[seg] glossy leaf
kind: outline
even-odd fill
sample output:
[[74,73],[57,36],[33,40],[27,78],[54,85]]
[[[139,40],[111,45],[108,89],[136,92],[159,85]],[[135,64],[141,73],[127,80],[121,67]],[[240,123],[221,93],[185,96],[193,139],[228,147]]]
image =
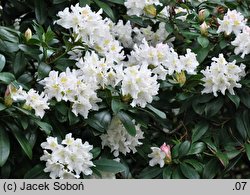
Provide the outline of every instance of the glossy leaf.
[[30,159],[32,159],[32,148],[29,142],[23,133],[22,131],[21,133],[21,129],[20,129],[14,124],[9,124],[8,122],[9,127],[11,130],[14,136],[20,145],[24,152],[29,158]]
[[34,0],[35,6],[35,15],[37,20],[39,24],[44,24],[46,20],[47,16],[47,12],[48,13],[46,8],[47,6],[46,7],[46,2],[44,1],[38,0]]
[[151,179],[156,177],[162,173],[162,169],[160,167],[156,166],[152,167],[147,167],[141,171],[139,175],[137,176],[141,179]]
[[0,73],[2,71],[6,63],[6,59],[5,59],[4,55],[0,54]]
[[7,72],[1,72],[0,75],[0,82],[4,83],[5,84],[9,84],[13,81],[15,80],[15,76],[11,73]]
[[190,179],[199,179],[200,177],[198,173],[194,168],[187,164],[183,163],[180,165],[180,168],[184,176]]
[[181,157],[187,155],[190,149],[191,143],[189,141],[185,141],[180,145],[179,150],[179,157]]
[[4,127],[0,125],[0,167],[2,167],[6,162],[9,156],[10,152],[10,144],[9,137],[7,133],[6,131],[5,133],[5,128],[2,128]]
[[203,121],[203,122],[198,123],[192,131],[192,142],[196,142],[197,141],[206,133],[209,128],[209,127],[208,123]]
[[126,168],[120,163],[116,161],[108,159],[102,158],[99,160],[97,160],[93,162],[96,166],[95,168],[98,170],[105,172],[117,173],[125,171]]
[[203,178],[207,179],[211,179],[215,177],[220,169],[220,165],[218,161],[219,160],[213,159],[212,159],[207,162],[209,163],[206,163],[206,164],[203,171]]
[[114,21],[116,20],[114,13],[110,6],[108,4],[98,0],[94,0],[94,1],[99,7],[103,9],[103,10],[107,15],[108,17]]
[[120,111],[117,115],[121,121],[128,132],[131,136],[135,136],[136,135],[136,131],[135,126],[130,117],[128,114],[122,111]]

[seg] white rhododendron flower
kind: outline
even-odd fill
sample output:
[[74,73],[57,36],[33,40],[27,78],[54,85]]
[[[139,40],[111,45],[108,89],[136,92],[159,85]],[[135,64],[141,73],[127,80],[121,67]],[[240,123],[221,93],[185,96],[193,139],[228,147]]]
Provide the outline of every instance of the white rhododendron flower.
[[91,167],[95,166],[92,161],[93,156],[91,152],[90,152],[94,147],[87,142],[83,143],[82,144],[82,140],[78,138],[76,139],[72,138],[72,134],[70,133],[66,135],[64,141],[63,139],[60,145],[57,141],[57,138],[51,137],[47,137],[47,142],[42,142],[41,146],[44,150],[44,155],[39,159],[46,162],[46,168],[43,170],[46,172],[50,172],[50,177],[53,179],[59,178],[62,179],[68,179],[79,178],[81,173],[85,175],[91,175],[92,173]]
[[147,103],[151,103],[153,101],[153,97],[158,94],[159,86],[156,75],[152,76],[152,71],[147,68],[147,64],[142,66],[135,66],[129,67],[124,70],[124,75],[121,86],[121,91],[123,96],[130,96],[132,97],[132,101],[130,105],[133,107],[137,106],[137,105],[141,107],[146,107]]
[[140,46],[134,45],[134,49],[129,57],[129,61],[126,63],[130,66],[136,65],[140,65],[144,64],[149,66],[149,67],[154,70],[151,71],[156,74],[158,77],[158,79],[164,80],[166,79],[166,75],[171,75],[175,73],[175,72],[179,73],[183,71],[185,71],[189,74],[194,74],[196,73],[196,69],[199,64],[196,58],[196,54],[195,54],[189,49],[187,49],[187,54],[184,56],[180,56],[175,52],[173,48],[171,48],[166,44],[164,44],[160,43],[156,45],[156,47],[149,46],[149,45],[146,40],[143,40],[143,42]]
[[228,10],[228,11],[225,15],[222,20],[218,19],[219,27],[217,32],[220,33],[220,32],[224,32],[228,35],[232,33],[232,32],[237,35],[238,35],[245,26],[247,21],[241,13],[236,11],[237,10]]
[[132,151],[133,153],[137,152],[136,147],[143,144],[139,140],[144,138],[143,133],[141,130],[139,125],[136,125],[136,134],[134,137],[129,134],[118,117],[113,117],[113,118],[109,127],[106,133],[100,136],[102,141],[102,147],[107,146],[111,149],[111,151],[115,157],[118,157],[120,152],[121,153],[125,155],[131,152]]
[[130,15],[135,15],[139,16],[145,14],[144,10],[145,8],[146,7],[152,5],[162,5],[159,0],[139,0],[141,1],[135,0],[126,0],[124,4],[126,6],[127,10],[127,14]]
[[47,95],[43,94],[45,93],[43,91],[39,96],[38,92],[33,89],[30,89],[27,93],[25,105],[28,105],[26,106],[30,107],[35,110],[35,115],[41,117],[39,118],[43,118],[46,109],[49,109],[48,99]]
[[117,24],[112,26],[111,31],[114,36],[118,38],[118,39],[122,44],[124,47],[128,48],[132,48],[134,44],[132,36],[133,30],[132,26],[131,25],[130,21],[127,21],[126,25],[125,23],[124,25],[122,20],[119,20]]
[[58,102],[63,101],[69,101],[73,103],[72,107],[72,111],[76,116],[79,114],[86,118],[87,118],[90,110],[98,110],[98,106],[97,103],[102,101],[97,96],[96,90],[98,89],[97,83],[93,82],[89,82],[87,77],[84,76],[82,70],[71,70],[67,67],[66,72],[59,73],[56,71],[51,71],[48,77],[41,81],[41,84],[43,84],[45,89],[44,93],[47,94],[50,99],[55,97]]
[[164,143],[160,148],[156,147],[151,147],[152,153],[148,154],[148,157],[153,158],[149,161],[149,165],[152,166],[154,166],[158,164],[159,164],[161,168],[166,164],[167,164],[171,163],[172,159],[171,154],[171,149],[170,145],[166,145],[166,143]]
[[117,84],[118,80],[116,71],[121,66],[119,65],[114,65],[113,60],[109,59],[111,58],[105,58],[107,59],[98,56],[95,52],[86,52],[84,58],[79,59],[79,60],[76,64],[77,67],[80,68],[81,72],[82,72],[83,76],[82,76],[86,82],[93,83],[95,83],[102,88],[104,88],[109,85],[113,86],[113,87]]
[[237,35],[235,40],[231,42],[232,45],[236,47],[234,51],[235,54],[237,55],[241,53],[242,53],[241,57],[244,58],[245,56],[246,55],[250,53],[250,27],[246,26],[247,27],[244,27],[242,32],[241,33]]
[[34,89],[30,89],[28,92],[24,91],[22,87],[20,86],[18,90],[10,91],[11,95],[11,98],[15,101],[25,101],[25,108],[28,109],[34,109],[35,113],[35,115],[41,118],[43,118],[46,109],[49,109],[48,96],[43,92],[40,94],[36,91]]
[[156,147],[151,147],[152,153],[148,155],[148,157],[153,158],[149,161],[149,165],[152,166],[154,166],[158,164],[159,164],[161,168],[165,165],[165,161],[164,160],[166,155],[160,148]]
[[[159,27],[156,31],[156,32],[153,31],[151,26],[147,26],[146,28],[139,28],[135,27],[133,30],[133,31],[135,34],[134,38],[133,39],[134,43],[135,43],[138,45],[142,44],[144,39],[151,45],[155,46],[159,43],[165,42],[169,35],[169,34],[166,30],[166,24],[162,22],[159,23]],[[167,40],[167,43],[172,43],[170,42],[174,41],[174,38]]]
[[185,15],[178,16],[177,19],[184,21],[185,21],[188,15],[188,14],[187,10],[181,7],[177,7],[174,9],[175,13],[176,14],[180,14],[181,13]]
[[[112,23],[109,19],[103,19],[101,15],[102,13],[102,9],[97,12],[93,12],[87,4],[85,7],[80,7],[78,3],[74,6],[70,6],[71,10],[70,11],[68,7],[58,13],[59,20],[56,21],[56,23],[67,29],[72,29],[74,34],[77,36],[75,41],[79,40],[79,39],[90,47],[95,49],[98,53],[106,57],[109,56],[113,61],[118,62],[124,59],[124,55],[123,54],[121,45],[119,41],[115,39],[115,38],[111,33],[111,28],[109,24]],[[74,50],[71,53],[72,56],[72,53]]]
[[202,93],[212,93],[215,95],[213,96],[218,96],[217,92],[221,92],[224,96],[225,95],[225,91],[228,90],[230,94],[234,95],[234,88],[241,88],[241,84],[239,82],[241,78],[245,76],[245,65],[241,64],[240,66],[235,65],[236,61],[231,62],[227,62],[222,53],[221,55],[220,53],[219,58],[212,58],[213,61],[211,65],[204,70],[201,71],[204,76],[205,77],[201,80],[205,82],[203,84],[205,88],[203,89]]

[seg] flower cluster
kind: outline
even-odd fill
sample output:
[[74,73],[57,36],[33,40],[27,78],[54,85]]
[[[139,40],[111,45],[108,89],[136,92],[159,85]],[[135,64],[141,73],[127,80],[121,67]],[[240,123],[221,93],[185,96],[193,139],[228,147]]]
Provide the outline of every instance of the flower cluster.
[[228,10],[228,11],[223,18],[223,20],[218,19],[219,27],[217,32],[220,33],[220,32],[224,32],[228,35],[232,33],[232,32],[237,35],[239,34],[246,24],[246,20],[243,15],[235,10]]
[[242,58],[246,57],[244,56],[250,53],[250,27],[246,26],[242,29],[244,30],[239,34],[237,35],[235,40],[231,42],[232,45],[236,47],[234,51],[235,54],[237,55],[241,53],[242,53],[241,56]]
[[158,75],[158,79],[160,79],[165,80],[166,76],[167,75],[171,75],[175,73],[179,73],[183,71],[185,71],[189,74],[195,74],[196,72],[195,70],[199,64],[196,58],[196,54],[195,54],[189,49],[187,49],[187,54],[184,56],[180,56],[175,52],[173,48],[171,48],[166,44],[164,44],[160,43],[156,45],[156,47],[149,46],[147,42],[144,39],[143,43],[139,46],[135,45],[134,49],[129,57],[129,61],[127,62],[128,66],[131,66],[141,64],[139,65],[145,64],[151,68],[153,69],[152,72]]
[[131,152],[131,150],[134,154],[137,150],[136,147],[142,144],[139,140],[144,138],[143,133],[141,130],[139,125],[136,125],[136,134],[134,137],[130,135],[129,135],[127,131],[118,117],[113,117],[113,118],[109,127],[106,133],[100,136],[102,141],[102,147],[107,146],[111,149],[111,151],[115,157],[119,157],[119,153],[123,153],[125,155]]
[[123,51],[122,53],[122,48],[119,41],[115,40],[111,33],[110,25],[108,24],[113,23],[108,19],[103,19],[101,15],[102,13],[102,9],[97,12],[93,12],[89,6],[81,7],[77,3],[75,6],[71,6],[71,12],[68,7],[58,13],[59,20],[55,21],[60,25],[67,29],[72,29],[75,36],[75,41],[79,40],[79,39],[90,47],[94,49],[100,54],[111,59],[116,62],[118,62],[124,58]]
[[91,167],[95,166],[91,160],[93,157],[92,153],[90,152],[94,147],[87,142],[83,144],[81,139],[77,138],[77,139],[72,138],[72,134],[70,133],[66,135],[65,140],[62,140],[61,144],[58,143],[57,138],[53,137],[48,137],[46,142],[42,142],[41,146],[44,150],[44,154],[41,158],[42,161],[46,161],[46,168],[43,170],[46,172],[50,172],[50,177],[54,179],[58,178],[62,179],[66,179],[79,178],[81,173],[85,175],[91,175],[92,173]]
[[159,0],[140,0],[142,1],[134,0],[126,0],[124,4],[126,6],[127,10],[127,14],[130,15],[135,15],[140,16],[144,14],[146,14],[145,11],[146,8],[147,10],[147,7],[154,5],[162,5]]
[[172,161],[171,154],[171,149],[169,145],[165,145],[167,144],[165,142],[160,148],[158,147],[151,147],[152,153],[147,156],[151,158],[153,158],[149,161],[149,165],[152,166],[154,166],[158,164],[159,164],[161,168],[166,164],[172,163],[170,162]]
[[18,90],[17,90],[12,87],[10,91],[11,97],[14,101],[25,101],[24,108],[29,109],[27,110],[34,109],[35,113],[35,115],[41,118],[43,118],[46,109],[49,109],[48,97],[43,91],[39,96],[39,93],[33,89],[30,89],[28,92],[24,91],[22,87],[20,86]]
[[206,76],[201,80],[205,82],[203,84],[205,88],[203,89],[202,93],[212,93],[215,95],[213,96],[218,96],[217,92],[221,92],[224,96],[225,95],[225,91],[228,90],[230,94],[234,94],[234,87],[239,88],[241,87],[241,84],[237,82],[239,82],[241,78],[245,76],[245,66],[246,65],[242,64],[239,66],[235,65],[236,61],[231,62],[227,62],[223,55],[224,54],[219,54],[219,58],[212,58],[213,61],[210,67],[206,67],[206,69],[201,71],[204,76]]
[[98,56],[95,52],[89,53],[91,52],[86,52],[84,58],[80,58],[78,62],[76,62],[76,66],[80,69],[83,76],[82,77],[89,83],[91,83],[91,85],[95,84],[99,87],[104,88],[109,85],[113,86],[113,87],[118,84],[121,78],[120,75],[119,74],[119,70],[122,69],[122,65],[114,65],[113,61],[111,59],[107,58],[102,58]]
[[66,72],[59,73],[56,71],[51,71],[48,77],[41,81],[44,86],[45,91],[44,91],[47,95],[49,99],[55,98],[58,102],[64,100],[65,102],[69,101],[73,103],[72,107],[72,111],[76,116],[80,113],[86,119],[90,110],[98,110],[98,106],[97,103],[102,101],[97,96],[96,90],[98,88],[95,82],[91,83],[87,80],[85,76],[83,75],[81,70],[71,70],[67,67]]
[[166,40],[170,43],[175,40],[172,38],[168,40],[167,39],[169,35],[169,34],[166,30],[166,25],[163,21],[159,23],[159,28],[155,31],[153,31],[152,27],[148,26],[144,28],[132,27],[129,20],[125,25],[122,20],[119,20],[117,24],[113,24],[111,28],[112,30],[111,32],[113,35],[115,37],[120,41],[125,48],[132,48],[135,44],[139,45],[143,43],[144,38],[149,44],[154,46],[159,43],[166,41]]
[[123,97],[124,96],[131,96],[133,100],[132,101],[130,105],[134,107],[138,105],[141,107],[145,107],[147,103],[151,103],[153,100],[153,96],[157,95],[158,94],[159,86],[156,75],[153,76],[151,70],[147,69],[147,65],[140,66],[136,65],[138,66],[127,67],[124,71],[124,75],[122,81],[121,89]]

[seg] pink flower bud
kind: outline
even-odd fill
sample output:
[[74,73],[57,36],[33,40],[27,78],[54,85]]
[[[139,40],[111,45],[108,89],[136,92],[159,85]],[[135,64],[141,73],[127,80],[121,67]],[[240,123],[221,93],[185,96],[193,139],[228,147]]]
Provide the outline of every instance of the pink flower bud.
[[165,142],[160,148],[166,155],[165,162],[168,164],[172,161],[171,156],[171,148],[168,144],[167,146]]

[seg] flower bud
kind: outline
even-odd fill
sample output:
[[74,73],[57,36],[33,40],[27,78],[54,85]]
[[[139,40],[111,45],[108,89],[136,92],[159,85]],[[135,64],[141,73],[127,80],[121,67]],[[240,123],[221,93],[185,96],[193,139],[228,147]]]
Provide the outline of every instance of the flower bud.
[[9,86],[8,84],[6,91],[5,90],[4,102],[5,106],[9,107],[13,104],[13,100],[11,96],[11,91],[15,90],[15,88],[10,84]]
[[205,21],[200,25],[200,30],[202,35],[207,36],[208,34],[208,30],[210,27],[211,26],[207,25]]
[[175,78],[176,82],[180,84],[182,86],[185,84],[186,80],[186,76],[184,71],[181,71],[183,72],[177,73],[175,74]]
[[131,95],[126,95],[122,96],[122,101],[128,103],[131,99]]
[[30,40],[32,36],[32,32],[30,28],[29,28],[25,31],[24,35],[26,39],[26,41],[29,41]]
[[206,19],[209,15],[210,14],[208,10],[204,9],[203,9],[199,11],[198,16],[199,21],[202,22]]
[[154,5],[149,5],[145,7],[144,6],[144,10],[147,15],[151,15],[151,16],[155,17],[157,13],[157,11]]
[[171,148],[168,144],[167,146],[165,142],[160,148],[166,155],[165,159],[165,163],[167,164],[171,163],[172,160],[171,155]]

